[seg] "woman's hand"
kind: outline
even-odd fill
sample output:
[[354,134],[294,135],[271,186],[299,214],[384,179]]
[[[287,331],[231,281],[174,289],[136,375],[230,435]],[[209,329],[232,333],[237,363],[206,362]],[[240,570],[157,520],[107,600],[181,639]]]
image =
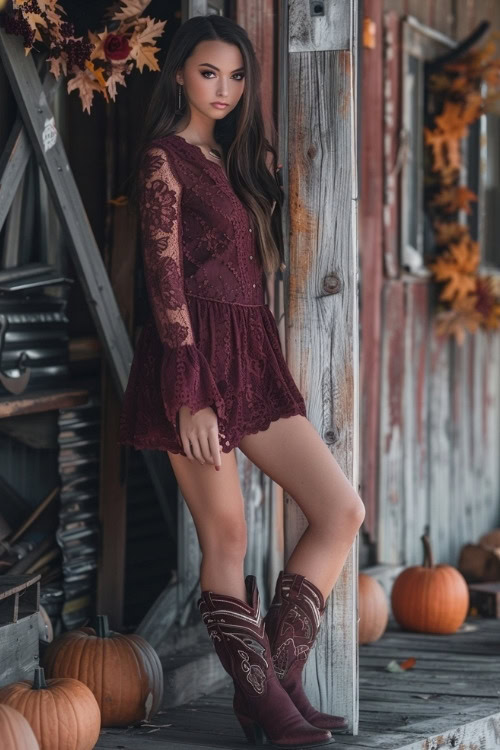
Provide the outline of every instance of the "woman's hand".
[[214,464],[216,470],[220,470],[221,463],[220,454],[221,448],[218,438],[218,424],[216,412],[209,406],[191,414],[191,410],[187,405],[179,408],[179,428],[183,449],[187,457],[191,460],[197,459],[201,464],[208,463]]

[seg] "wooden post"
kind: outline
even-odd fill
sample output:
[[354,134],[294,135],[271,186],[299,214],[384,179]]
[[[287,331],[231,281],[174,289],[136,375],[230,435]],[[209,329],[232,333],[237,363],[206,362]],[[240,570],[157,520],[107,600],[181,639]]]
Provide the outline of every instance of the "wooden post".
[[[285,134],[283,146],[284,185],[288,201],[289,254],[285,276],[286,334],[287,360],[298,385],[306,400],[309,417],[334,453],[344,472],[358,492],[358,449],[359,427],[358,360],[356,120],[358,1],[310,3],[306,0],[290,0],[282,4],[282,27],[289,38],[283,40],[282,75],[286,100],[281,109],[280,132]],[[321,710],[347,716],[351,733],[358,733],[358,676],[357,605],[358,541],[357,537],[330,598],[317,642],[304,671],[304,685],[310,699]],[[287,560],[308,523],[292,498],[287,497],[285,507],[285,556]]]

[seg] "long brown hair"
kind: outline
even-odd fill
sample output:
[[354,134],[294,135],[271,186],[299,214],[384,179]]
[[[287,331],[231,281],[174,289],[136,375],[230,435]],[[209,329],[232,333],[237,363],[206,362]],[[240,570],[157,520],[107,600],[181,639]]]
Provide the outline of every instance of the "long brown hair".
[[[235,193],[247,209],[252,222],[264,271],[271,272],[277,270],[284,261],[281,213],[283,194],[277,179],[277,150],[265,137],[260,95],[261,73],[254,49],[245,29],[229,18],[213,14],[193,17],[179,27],[173,37],[149,104],[134,161],[130,179],[129,200],[134,208],[138,211],[138,192],[139,170],[144,153],[151,141],[174,132],[176,123],[185,113],[185,104],[180,113],[176,113],[177,103],[176,73],[200,41],[218,40],[237,45],[244,61],[245,85],[242,95],[236,107],[224,118],[215,122],[214,138],[223,148],[228,178]],[[275,127],[271,122],[272,139],[277,142]],[[268,153],[272,154],[271,173],[266,158]]]

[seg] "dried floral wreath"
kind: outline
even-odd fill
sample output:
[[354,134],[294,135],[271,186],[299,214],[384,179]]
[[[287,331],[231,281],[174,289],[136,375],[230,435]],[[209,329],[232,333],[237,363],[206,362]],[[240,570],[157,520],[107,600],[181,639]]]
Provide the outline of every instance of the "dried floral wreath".
[[426,106],[428,126],[424,128],[425,156],[425,209],[430,219],[434,235],[435,255],[425,263],[440,286],[439,298],[440,304],[434,319],[438,335],[454,336],[458,344],[463,344],[466,329],[473,333],[480,327],[485,330],[500,329],[500,292],[498,278],[478,272],[481,254],[478,242],[474,241],[467,226],[458,222],[457,215],[459,209],[471,214],[470,201],[477,201],[477,195],[466,186],[459,184],[462,159],[461,141],[467,136],[470,125],[483,114],[497,110],[500,93],[500,59],[494,59],[498,34],[492,34],[490,40],[480,48],[466,53],[457,60],[445,64],[427,77],[428,102],[433,104]]
[[23,36],[26,55],[30,52],[36,41],[42,42],[48,49],[47,61],[56,79],[62,74],[69,77],[67,85],[68,93],[76,89],[80,96],[83,110],[90,114],[94,91],[101,93],[106,101],[115,100],[118,84],[126,86],[125,76],[131,72],[135,64],[142,74],[144,66],[158,72],[159,66],[156,57],[159,47],[154,46],[155,41],[163,32],[166,21],[158,21],[149,17],[139,17],[152,0],[120,0],[107,10],[103,31],[94,32],[89,30],[86,36],[75,37],[75,25],[62,15],[67,11],[55,0],[0,0],[1,22],[7,32]]

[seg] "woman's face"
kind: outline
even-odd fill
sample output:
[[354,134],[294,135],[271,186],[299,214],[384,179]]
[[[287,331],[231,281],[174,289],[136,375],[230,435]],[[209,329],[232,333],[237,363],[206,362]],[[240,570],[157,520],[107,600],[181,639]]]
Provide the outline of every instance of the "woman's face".
[[[178,71],[176,78],[177,82],[183,84],[183,92],[191,108],[213,119],[222,119],[237,105],[244,90],[245,82],[242,56],[238,46],[217,40],[206,40],[197,44],[190,57],[186,59],[183,69]],[[216,107],[215,102],[223,102],[227,105],[223,107]]]

